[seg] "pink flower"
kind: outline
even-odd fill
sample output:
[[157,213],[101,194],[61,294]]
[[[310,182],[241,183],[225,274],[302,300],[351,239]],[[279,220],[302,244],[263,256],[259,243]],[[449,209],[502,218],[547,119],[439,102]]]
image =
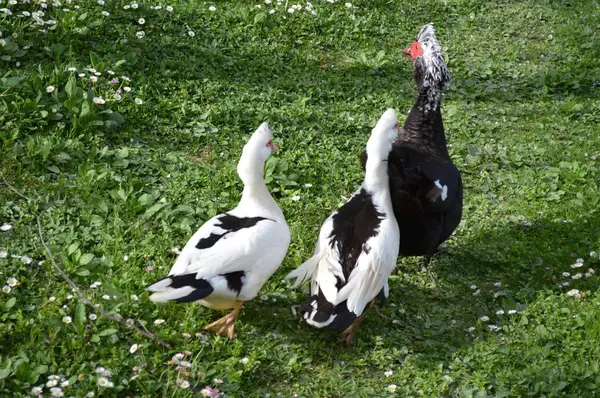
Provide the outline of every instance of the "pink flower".
[[219,391],[218,389],[214,389],[209,386],[205,386],[205,388],[201,390],[201,395],[205,397],[217,397],[219,393]]
[[575,258],[576,256],[577,258],[577,254],[576,253],[572,253],[571,256]]
[[153,270],[153,266],[151,265],[150,265],[146,267],[147,272],[148,271],[152,271]]

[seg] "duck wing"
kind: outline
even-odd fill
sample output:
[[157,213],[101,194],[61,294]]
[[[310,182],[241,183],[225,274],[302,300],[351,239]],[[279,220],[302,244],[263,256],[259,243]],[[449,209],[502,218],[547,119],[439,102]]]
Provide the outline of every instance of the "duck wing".
[[187,302],[198,300],[209,295],[215,290],[226,289],[239,295],[243,284],[249,281],[258,290],[277,268],[285,255],[289,242],[289,230],[287,226],[268,218],[258,216],[246,217],[227,213],[217,216],[205,223],[189,240],[170,271],[169,276],[150,285],[147,289],[155,293],[156,299],[161,301],[174,300]]

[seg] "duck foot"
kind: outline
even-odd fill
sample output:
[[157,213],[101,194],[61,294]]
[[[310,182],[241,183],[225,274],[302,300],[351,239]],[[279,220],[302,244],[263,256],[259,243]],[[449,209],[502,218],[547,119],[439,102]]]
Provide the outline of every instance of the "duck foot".
[[234,335],[234,331],[235,321],[238,314],[244,303],[241,301],[237,301],[233,309],[230,313],[214,322],[204,327],[204,330],[210,331],[215,333],[219,335],[226,336],[231,340],[233,339]]
[[357,329],[363,320],[366,314],[366,310],[372,306],[377,298],[374,298],[360,316],[355,319],[351,325],[340,334],[340,342],[344,343],[345,345],[350,346],[353,344],[353,339]]

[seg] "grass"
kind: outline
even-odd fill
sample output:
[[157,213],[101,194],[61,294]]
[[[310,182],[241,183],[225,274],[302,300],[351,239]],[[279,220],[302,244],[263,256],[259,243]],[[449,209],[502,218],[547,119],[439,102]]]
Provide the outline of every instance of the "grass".
[[[12,4],[0,16],[0,167],[5,180],[31,200],[26,200],[0,183],[0,223],[13,227],[0,233],[0,277],[19,280],[0,300],[0,395],[20,397],[58,374],[70,382],[64,396],[201,396],[204,386],[218,388],[225,397],[369,397],[378,396],[447,397],[600,396],[600,301],[598,276],[587,269],[598,269],[600,245],[600,91],[599,4],[595,1],[355,1],[351,9],[342,2],[313,1],[315,16],[303,9],[292,14],[285,11],[292,3],[248,1],[191,2],[176,0],[167,5],[141,1],[136,9],[124,1],[74,1],[42,9],[38,2]],[[454,80],[444,99],[443,114],[452,157],[462,173],[465,186],[464,221],[449,242],[450,252],[436,256],[426,269],[421,258],[399,260],[388,307],[370,311],[359,331],[355,348],[341,347],[335,334],[308,328],[289,309],[305,297],[305,291],[290,291],[281,278],[310,255],[321,223],[363,179],[358,159],[373,125],[387,106],[407,113],[416,95],[409,65],[400,50],[413,41],[422,23],[435,22]],[[245,139],[264,120],[270,122],[281,150],[267,162],[268,185],[283,209],[292,232],[292,244],[283,265],[263,289],[261,297],[245,306],[236,325],[237,340],[202,334],[202,326],[222,315],[194,305],[155,305],[148,301],[145,286],[167,272],[175,258],[170,248],[182,246],[203,221],[236,205],[242,188],[234,169]],[[93,302],[172,343],[170,350],[101,316],[78,301],[50,263],[37,236],[36,215],[40,214],[46,241],[60,264]],[[17,15],[42,10],[55,24],[36,26],[32,18]],[[176,353],[185,353],[192,367],[181,370],[168,363]],[[109,369],[113,387],[99,387],[98,367]],[[86,67],[102,73],[95,83]],[[177,379],[189,381],[190,388],[180,388]],[[583,258],[583,268],[569,267]]]

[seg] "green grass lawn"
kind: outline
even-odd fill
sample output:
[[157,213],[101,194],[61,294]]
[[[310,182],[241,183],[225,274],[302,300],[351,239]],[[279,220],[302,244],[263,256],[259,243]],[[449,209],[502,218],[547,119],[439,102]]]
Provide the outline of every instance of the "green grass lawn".
[[[509,397],[600,397],[600,260],[595,251],[600,251],[600,7],[597,1],[538,0],[530,1],[440,0],[331,2],[313,0],[313,10],[285,11],[295,3],[283,1],[148,2],[67,0],[10,4],[0,0],[0,93],[0,169],[5,180],[29,200],[0,183],[0,286],[7,283],[0,295],[0,397],[30,396],[33,387],[58,385],[65,396],[197,397],[207,385],[230,397]],[[449,252],[435,256],[426,269],[422,258],[399,260],[387,307],[370,310],[351,349],[340,345],[336,333],[312,329],[293,315],[291,307],[306,297],[306,290],[291,291],[282,277],[311,255],[321,223],[362,181],[359,159],[375,121],[388,106],[396,109],[403,121],[416,96],[410,66],[400,51],[414,40],[420,26],[433,20],[454,78],[442,107],[451,157],[462,172],[466,192],[463,222],[449,242]],[[237,340],[202,333],[203,326],[223,315],[195,305],[154,305],[144,287],[168,272],[176,257],[171,248],[180,247],[205,220],[236,205],[243,187],[234,170],[244,142],[262,121],[269,121],[281,150],[267,161],[267,185],[284,210],[293,238],[284,264],[263,289],[260,297],[244,306],[236,326]],[[52,265],[41,244],[35,220],[39,213],[45,239],[58,263],[95,304],[172,344],[170,350],[82,304]],[[176,366],[171,357],[182,352],[191,367]]]

